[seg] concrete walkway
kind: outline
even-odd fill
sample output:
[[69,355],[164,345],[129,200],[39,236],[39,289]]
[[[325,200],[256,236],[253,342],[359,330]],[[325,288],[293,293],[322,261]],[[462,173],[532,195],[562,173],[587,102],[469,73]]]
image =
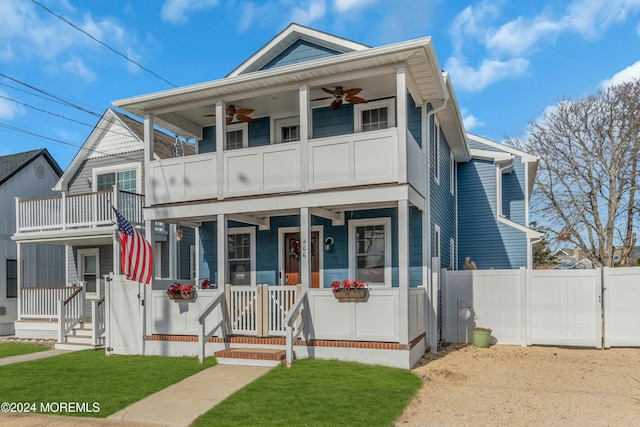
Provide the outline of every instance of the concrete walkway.
[[53,349],[39,352],[19,355],[1,358],[0,359],[0,366],[29,361],[41,359],[50,357],[70,352],[67,350],[59,350]]
[[174,427],[181,427],[190,425],[195,419],[238,390],[268,372],[272,367],[239,366],[235,365],[217,365],[206,369],[141,400],[108,417],[107,420],[120,420],[126,422],[148,423]]

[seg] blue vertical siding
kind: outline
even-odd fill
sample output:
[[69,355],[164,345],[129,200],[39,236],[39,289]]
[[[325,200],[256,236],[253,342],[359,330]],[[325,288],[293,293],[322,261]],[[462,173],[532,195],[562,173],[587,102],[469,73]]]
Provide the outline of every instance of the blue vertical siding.
[[210,153],[216,151],[216,137],[215,126],[203,127],[203,139],[198,141],[198,153]]
[[332,56],[339,54],[341,54],[341,52],[324,47],[302,40],[298,40],[261,68],[262,70],[280,67],[284,66]]
[[525,183],[525,165],[521,162],[519,156],[514,159],[513,171],[507,174],[502,175],[503,186],[502,199],[502,214],[509,219],[520,224],[525,225],[526,220]]
[[407,123],[408,129],[411,134],[419,145],[422,148],[422,143],[421,112],[421,108],[416,106],[415,102],[409,93],[407,99]]
[[349,104],[343,104],[340,109],[334,110],[330,107],[326,107],[313,109],[312,115],[313,125],[313,138],[319,138],[340,135],[349,134],[354,132],[354,126],[353,105]]
[[270,117],[263,117],[261,118],[257,118],[254,123],[248,123],[248,147],[254,147],[268,145],[270,144]]

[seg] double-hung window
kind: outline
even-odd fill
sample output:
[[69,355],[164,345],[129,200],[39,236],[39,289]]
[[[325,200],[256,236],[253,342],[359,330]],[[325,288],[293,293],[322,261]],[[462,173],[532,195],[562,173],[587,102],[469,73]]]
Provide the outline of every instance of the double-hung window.
[[255,285],[255,229],[252,227],[242,227],[228,230],[228,267],[229,283],[232,285]]
[[389,218],[378,218],[374,219],[350,220],[349,225],[350,255],[352,277],[356,280],[364,282],[370,285],[384,285],[391,286],[391,223]]
[[248,124],[244,122],[242,123],[237,123],[226,126],[226,141],[225,150],[231,150],[245,148],[248,146]]
[[18,294],[17,279],[17,260],[7,259],[6,262],[6,298],[17,298]]
[[273,142],[277,144],[282,143],[298,141],[300,140],[300,132],[299,117],[287,117],[289,118],[275,119],[273,122],[273,127],[274,131],[273,138]]
[[356,132],[363,132],[384,129],[395,126],[395,106],[394,99],[383,100],[360,104],[355,104],[354,109],[354,127]]

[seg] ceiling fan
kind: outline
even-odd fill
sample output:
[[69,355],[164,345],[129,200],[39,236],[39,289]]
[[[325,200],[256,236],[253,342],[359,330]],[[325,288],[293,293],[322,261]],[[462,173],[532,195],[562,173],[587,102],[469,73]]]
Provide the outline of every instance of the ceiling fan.
[[341,86],[335,86],[337,87],[333,90],[322,87],[321,89],[325,92],[333,96],[323,97],[310,100],[313,101],[317,101],[335,98],[331,104],[331,108],[335,110],[339,109],[342,105],[344,101],[352,104],[356,104],[367,103],[367,100],[357,96],[361,91],[363,89],[359,88],[345,89]]
[[[239,121],[250,123],[256,122],[255,120],[249,116],[255,110],[247,108],[237,108],[233,105],[229,105],[226,109],[226,123],[227,125],[231,124],[234,120]],[[214,117],[216,114],[208,114],[203,117]]]

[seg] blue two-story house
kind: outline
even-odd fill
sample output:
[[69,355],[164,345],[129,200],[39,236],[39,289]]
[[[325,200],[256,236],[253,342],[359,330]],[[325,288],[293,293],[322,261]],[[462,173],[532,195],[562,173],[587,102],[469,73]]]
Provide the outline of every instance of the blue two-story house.
[[[208,277],[218,291],[202,290],[197,297],[224,300],[223,326],[198,338],[196,322],[211,313],[213,308],[172,305],[159,285],[153,287],[145,336],[147,353],[190,354],[196,340],[208,353],[245,345],[285,347],[283,341],[264,341],[285,334],[287,349],[295,348],[296,356],[339,358],[410,367],[436,340],[437,298],[428,288],[438,267],[456,269],[466,254],[483,266],[475,247],[487,249],[487,239],[468,226],[483,214],[501,234],[502,218],[519,225],[517,239],[507,232],[494,237],[503,241],[503,249],[485,266],[526,266],[531,236],[525,226],[530,181],[518,177],[513,185],[502,169],[503,182],[475,179],[465,166],[479,162],[497,168],[512,151],[475,147],[466,133],[449,74],[442,71],[430,37],[379,47],[370,47],[293,23],[223,79],[115,101],[113,105],[144,119],[146,205],[143,213],[149,228],[156,220],[196,229],[196,283]],[[152,158],[155,125],[197,142],[196,154],[164,159]],[[331,292],[331,283],[347,279],[365,282],[369,288],[366,302],[339,302]],[[486,195],[502,184],[508,194],[519,185],[524,197],[502,196],[502,210],[496,215],[488,202],[472,206],[467,188],[481,187]],[[533,171],[511,161],[515,177]],[[184,309],[194,309],[191,322],[184,319]],[[262,337],[248,343],[246,336]]]

